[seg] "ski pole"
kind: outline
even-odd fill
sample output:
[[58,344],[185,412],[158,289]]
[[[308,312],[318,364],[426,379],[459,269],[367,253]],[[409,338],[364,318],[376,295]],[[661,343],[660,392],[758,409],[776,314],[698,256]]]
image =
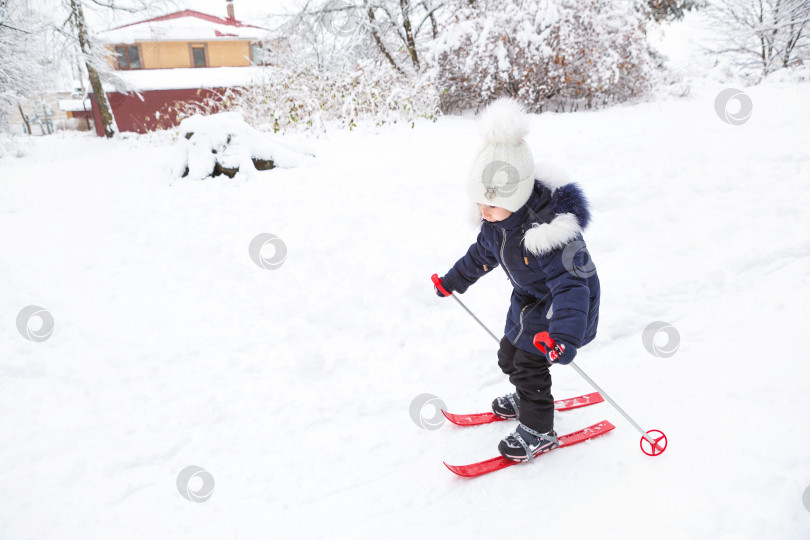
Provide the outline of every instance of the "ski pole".
[[462,308],[497,342],[500,343],[500,341],[493,332],[468,309],[464,303],[459,300],[457,296],[445,290],[440,279],[437,274],[433,274],[431,278],[435,286],[446,296],[450,296],[455,299]]
[[[642,450],[645,454],[654,456],[659,455],[666,449],[666,436],[661,432],[657,430],[644,431],[635,420],[631,417],[600,387],[578,366],[572,360],[569,365],[573,367],[584,379],[618,411],[641,433],[643,438],[652,446],[652,454],[648,453],[642,446]],[[544,345],[552,349],[555,345],[554,341],[550,336],[548,332],[544,331],[535,335],[534,341],[534,345],[544,353],[547,353]],[[659,439],[654,439],[649,435],[650,431],[656,431],[662,435]],[[662,447],[658,444],[663,438],[664,446]],[[655,452],[658,448],[658,453]]]
[[[666,447],[666,436],[661,432],[657,430],[651,430],[649,431],[661,433],[661,437],[654,439],[646,432],[608,395],[580,368],[573,361],[569,364],[574,367],[576,371],[633,425],[642,435],[642,440],[646,440],[650,444],[652,449],[652,453],[647,452],[642,445],[640,445],[643,452],[648,455],[653,456],[661,455]],[[434,284],[441,292],[447,296],[452,296],[465,311],[498,343],[500,342],[493,332],[476,317],[456,296],[444,289],[441,281],[437,274],[433,274],[431,278]],[[554,342],[547,332],[539,332],[534,339],[534,345],[544,353],[546,352],[543,343],[551,348],[555,346]],[[662,447],[658,444],[663,438],[664,446]],[[659,450],[656,454],[656,449]]]

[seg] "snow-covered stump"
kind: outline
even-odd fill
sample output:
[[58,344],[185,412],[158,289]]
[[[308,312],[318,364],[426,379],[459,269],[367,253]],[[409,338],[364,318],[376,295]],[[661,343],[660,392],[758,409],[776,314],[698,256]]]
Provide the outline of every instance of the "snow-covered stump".
[[177,162],[174,168],[174,176],[196,180],[223,175],[233,179],[239,172],[249,177],[255,172],[269,170],[277,167],[284,168],[296,167],[303,163],[307,156],[291,150],[272,140],[270,135],[261,132],[247,124],[238,112],[225,112],[207,116],[195,115],[182,121],[179,126],[180,135]]

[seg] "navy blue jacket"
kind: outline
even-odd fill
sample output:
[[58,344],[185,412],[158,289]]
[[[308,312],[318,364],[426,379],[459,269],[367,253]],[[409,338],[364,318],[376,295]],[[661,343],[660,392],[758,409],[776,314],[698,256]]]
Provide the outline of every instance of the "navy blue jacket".
[[541,354],[533,344],[535,334],[547,330],[553,339],[562,339],[578,347],[584,346],[594,339],[597,329],[600,298],[600,287],[596,269],[584,243],[582,233],[590,220],[588,204],[579,187],[572,182],[553,189],[540,180],[536,180],[533,191],[527,203],[507,219],[494,223],[481,219],[481,228],[476,242],[442,279],[454,291],[462,293],[482,276],[501,265],[514,288],[505,326],[505,334],[515,347],[536,354]]

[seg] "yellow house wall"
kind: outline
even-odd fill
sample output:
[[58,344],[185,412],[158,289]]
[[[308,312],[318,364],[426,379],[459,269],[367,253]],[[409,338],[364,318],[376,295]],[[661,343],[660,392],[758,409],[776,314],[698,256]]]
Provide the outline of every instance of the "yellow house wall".
[[140,42],[143,68],[147,69],[178,68],[190,67],[189,53],[187,43],[183,42]]
[[[135,43],[140,47],[142,67],[144,69],[193,68],[189,47],[189,43],[196,45],[201,44],[207,45],[208,67],[237,66],[250,66],[250,40],[243,41],[221,41],[207,42],[203,41],[183,42],[166,41],[162,42],[141,42]],[[109,47],[114,51],[114,44]]]
[[229,66],[250,66],[250,41],[221,41],[219,42],[208,42],[209,63],[212,67]]

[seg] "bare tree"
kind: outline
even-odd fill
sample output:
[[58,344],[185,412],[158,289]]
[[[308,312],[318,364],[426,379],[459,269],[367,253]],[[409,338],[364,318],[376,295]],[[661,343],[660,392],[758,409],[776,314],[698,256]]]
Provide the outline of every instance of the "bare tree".
[[13,109],[12,103],[36,92],[44,86],[49,62],[40,37],[43,29],[47,27],[47,23],[42,14],[34,10],[25,2],[0,0],[0,110],[0,128],[7,128],[8,116]]
[[274,28],[270,34],[275,37],[264,43],[263,56],[267,63],[279,65],[298,66],[305,64],[319,70],[339,69],[350,63],[352,58],[363,54],[359,49],[363,48],[362,40],[357,34],[357,8],[350,4],[336,0],[325,2],[321,1],[308,1],[295,13],[288,15],[275,15],[263,24]]
[[81,0],[66,0],[69,2],[70,14],[68,20],[78,43],[87,71],[91,86],[93,90],[93,98],[99,111],[103,131],[106,138],[112,138],[118,130],[106,95],[103,89],[99,74],[98,66],[106,60],[100,50],[96,48],[91,40],[88,30]]
[[294,51],[308,55],[311,63],[321,68],[329,66],[335,68],[353,64],[357,58],[377,58],[391,65],[397,72],[418,71],[422,68],[421,56],[426,42],[437,37],[440,25],[438,17],[446,3],[439,0],[313,0],[308,2],[282,25],[278,28],[277,33],[292,43]]
[[[409,62],[412,69],[418,71],[422,68],[421,54],[423,44],[437,37],[439,30],[438,16],[446,6],[445,2],[428,0],[363,0],[364,8],[367,17],[363,24],[372,35],[380,53],[399,71],[403,70],[404,64]],[[402,51],[407,54],[396,60],[395,55],[390,51]]]
[[67,41],[66,50],[73,49],[78,51],[86,70],[93,92],[93,99],[99,111],[104,135],[108,138],[113,137],[118,130],[106,95],[103,89],[102,76],[110,70],[110,52],[103,45],[96,42],[87,23],[85,15],[85,7],[103,12],[136,13],[148,13],[166,9],[171,3],[165,0],[60,0],[64,15],[63,24],[53,24],[53,29]]
[[757,69],[765,76],[779,69],[801,64],[810,59],[810,38],[808,34],[810,22],[810,0],[718,0],[706,10],[718,33],[715,43],[707,48],[708,52],[728,56],[736,66],[742,69],[751,68]]

